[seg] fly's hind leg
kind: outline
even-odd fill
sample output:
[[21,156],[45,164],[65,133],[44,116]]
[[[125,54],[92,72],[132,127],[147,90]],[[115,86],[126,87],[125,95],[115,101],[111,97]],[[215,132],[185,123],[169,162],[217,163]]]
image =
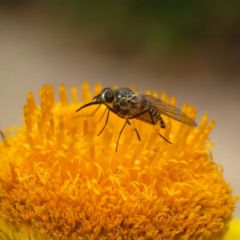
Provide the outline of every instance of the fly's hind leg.
[[[152,115],[152,111],[149,110],[151,109],[145,109],[145,110],[131,117],[131,119],[135,118],[139,116],[148,112],[149,114],[153,125],[155,125],[154,120]],[[165,128],[165,123],[162,119],[161,117],[159,121],[160,121],[161,128]],[[160,136],[166,141],[171,144],[173,144],[168,140],[164,137],[164,136],[159,133]]]
[[[159,120],[161,128],[165,128],[166,127],[165,123],[161,117],[161,115]],[[167,142],[171,144],[172,144],[169,140],[165,138],[162,134],[158,133],[159,135],[160,136]],[[152,116],[150,110],[149,113],[153,124],[154,125],[153,117]]]
[[[159,120],[161,128],[164,128],[164,130],[166,126],[164,121],[163,120],[161,116],[160,115],[160,119]],[[171,144],[173,144],[168,140],[164,137],[164,136],[159,133],[160,136],[166,141]],[[150,114],[152,122],[153,122],[153,118],[152,118],[151,114]]]

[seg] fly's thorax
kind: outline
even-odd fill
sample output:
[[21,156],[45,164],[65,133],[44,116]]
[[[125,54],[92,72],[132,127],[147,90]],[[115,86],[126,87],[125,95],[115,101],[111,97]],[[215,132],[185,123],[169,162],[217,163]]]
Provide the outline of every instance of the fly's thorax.
[[136,93],[134,93],[131,89],[127,88],[119,88],[115,90],[115,100],[113,104],[113,108],[115,112],[116,111],[119,116],[123,118],[129,118],[131,115],[131,111],[134,106],[132,99],[136,97]]
[[113,108],[116,113],[122,118],[127,118],[131,109],[131,107],[129,103],[129,99],[125,97],[121,97],[119,98],[117,97],[113,104]]

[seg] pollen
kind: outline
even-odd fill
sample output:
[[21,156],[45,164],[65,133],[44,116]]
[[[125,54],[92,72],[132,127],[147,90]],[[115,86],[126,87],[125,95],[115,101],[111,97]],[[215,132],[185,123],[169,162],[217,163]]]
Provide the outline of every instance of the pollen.
[[[115,149],[119,134],[125,121],[111,112],[106,127],[100,135],[99,134],[107,120],[103,116],[106,107],[94,105],[77,112],[78,108],[91,101],[93,96],[100,93],[102,88],[100,84],[96,85],[92,94],[88,83],[84,83],[80,92],[81,100],[78,100],[78,91],[76,87],[71,89],[71,99],[68,98],[66,86],[62,85],[59,89],[59,100],[56,101],[53,86],[44,86],[40,91],[40,105],[36,104],[33,94],[29,92],[23,111],[23,126],[13,127],[3,133],[0,148],[0,239],[36,239],[87,240],[100,239],[104,240],[125,239],[211,239],[221,239],[227,230],[238,198],[232,195],[232,190],[223,177],[223,169],[212,157],[211,148],[214,144],[208,139],[215,122],[209,120],[205,114],[197,127],[192,127],[162,115],[166,129],[161,129],[159,125],[153,125],[133,119],[130,126],[126,126],[119,141],[117,153]],[[194,120],[196,116],[196,108],[185,104],[181,110]],[[168,98],[164,92],[161,99],[176,107],[176,98]],[[170,144],[160,137],[160,133],[173,144]],[[141,142],[136,135],[135,128],[139,131]]]

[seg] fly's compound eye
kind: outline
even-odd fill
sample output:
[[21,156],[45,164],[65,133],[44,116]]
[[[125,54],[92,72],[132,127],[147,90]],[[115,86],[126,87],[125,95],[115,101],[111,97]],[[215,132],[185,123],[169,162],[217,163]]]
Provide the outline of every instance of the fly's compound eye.
[[109,103],[113,102],[114,98],[114,91],[111,89],[109,89],[105,91],[104,97],[106,102]]

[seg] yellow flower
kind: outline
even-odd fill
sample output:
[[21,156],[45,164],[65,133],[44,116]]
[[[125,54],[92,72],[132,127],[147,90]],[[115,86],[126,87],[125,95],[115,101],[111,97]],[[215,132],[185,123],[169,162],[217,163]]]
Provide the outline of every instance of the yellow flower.
[[[92,98],[87,82],[82,87],[82,103],[78,103],[76,87],[71,89],[72,101],[68,101],[65,86],[60,86],[60,101],[56,103],[52,86],[44,86],[40,92],[40,106],[36,106],[33,96],[30,92],[27,97],[27,103],[24,107],[24,125],[18,128],[18,132],[13,134],[7,132],[0,146],[0,239],[15,239],[19,240],[32,239],[166,239],[220,239],[226,231],[237,199],[232,196],[232,189],[224,180],[222,174],[223,168],[212,160],[210,148],[212,144],[207,138],[214,125],[213,121],[209,123],[205,114],[198,127],[194,128],[163,116],[166,126],[166,130],[161,129],[158,125],[153,126],[137,120],[131,120],[132,125],[126,127],[121,136],[117,153],[115,149],[118,135],[125,121],[111,113],[106,128],[100,136],[97,135],[102,128],[105,120],[99,121],[105,108],[101,106],[94,116],[85,116],[94,112],[95,106],[84,109],[79,113],[74,112],[83,104],[89,102]],[[196,112],[192,106],[184,106],[183,111],[194,120]],[[170,144],[158,136],[159,132],[174,144]],[[101,85],[96,85],[94,91],[96,96],[101,90]],[[139,142],[134,130],[136,126],[141,137]],[[169,102],[176,106],[176,101],[173,97]],[[167,101],[167,96],[163,94],[162,99]]]
[[229,228],[224,238],[224,240],[239,240],[240,238],[240,218],[236,219],[235,219],[230,222]]

